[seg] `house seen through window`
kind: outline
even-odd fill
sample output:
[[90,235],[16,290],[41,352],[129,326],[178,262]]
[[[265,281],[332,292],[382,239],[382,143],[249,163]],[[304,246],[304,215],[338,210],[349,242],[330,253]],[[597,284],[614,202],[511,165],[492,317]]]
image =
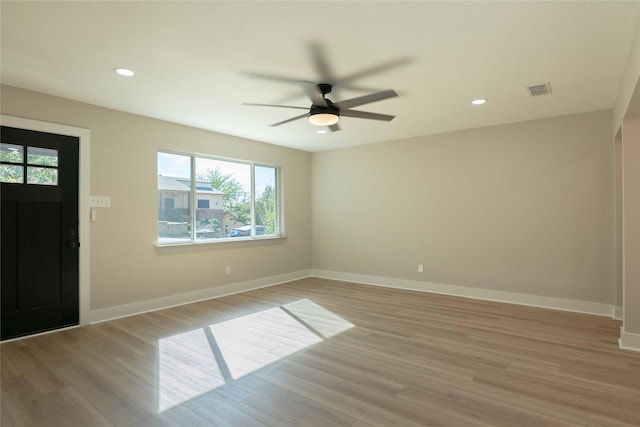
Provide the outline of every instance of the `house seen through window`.
[[158,170],[158,240],[160,244],[178,241],[214,241],[218,239],[248,239],[264,236],[280,236],[278,174],[278,167],[203,157],[185,154],[158,152],[157,162]]

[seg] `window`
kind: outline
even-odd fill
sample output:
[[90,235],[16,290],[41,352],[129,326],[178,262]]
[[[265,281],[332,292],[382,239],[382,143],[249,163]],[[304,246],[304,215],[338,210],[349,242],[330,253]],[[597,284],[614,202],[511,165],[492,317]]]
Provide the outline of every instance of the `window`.
[[158,172],[158,243],[165,243],[198,241],[235,240],[280,236],[279,168],[272,166],[184,154],[158,152],[157,160]]
[[6,143],[0,143],[0,182],[7,183],[43,185],[50,185],[54,186],[58,185],[58,150],[30,146],[26,147],[26,157],[25,154],[25,146]]

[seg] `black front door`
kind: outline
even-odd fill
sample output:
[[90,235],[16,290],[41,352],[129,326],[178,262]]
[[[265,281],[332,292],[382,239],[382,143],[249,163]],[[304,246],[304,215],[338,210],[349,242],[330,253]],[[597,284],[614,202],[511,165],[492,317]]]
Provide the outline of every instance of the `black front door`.
[[6,339],[72,325],[79,324],[79,279],[78,194],[79,138],[2,126],[0,131],[1,141],[0,149],[1,237],[1,338]]

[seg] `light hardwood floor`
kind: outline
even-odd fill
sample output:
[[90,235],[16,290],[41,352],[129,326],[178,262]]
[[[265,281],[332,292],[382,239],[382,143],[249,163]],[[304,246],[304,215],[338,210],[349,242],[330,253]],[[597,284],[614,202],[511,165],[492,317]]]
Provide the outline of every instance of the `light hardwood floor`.
[[622,350],[617,347],[620,322],[609,318],[317,279],[305,279],[283,285],[1,344],[1,426],[322,426],[619,426],[640,425],[640,353]]

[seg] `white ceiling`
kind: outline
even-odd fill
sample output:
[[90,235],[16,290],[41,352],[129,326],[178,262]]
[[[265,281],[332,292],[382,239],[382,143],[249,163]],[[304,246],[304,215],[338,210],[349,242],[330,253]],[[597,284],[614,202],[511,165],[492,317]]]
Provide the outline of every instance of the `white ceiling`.
[[[1,1],[1,83],[102,106],[274,144],[315,151],[505,123],[611,108],[616,96],[639,11],[639,2],[400,2],[327,1],[315,2],[11,2]],[[365,71],[362,77],[352,81],[366,91],[336,89],[328,98],[337,101],[391,88],[401,96],[363,106],[358,110],[397,115],[390,123],[342,117],[342,131],[322,135],[305,119],[274,127],[269,125],[305,112],[301,110],[243,106],[242,102],[277,103],[307,107],[311,103],[295,84],[251,77],[250,72],[317,82],[321,77],[312,52],[315,44],[334,78],[343,78]],[[529,97],[525,87],[550,82],[553,92],[550,96]],[[136,71],[136,77],[124,78],[113,73],[114,67],[127,67]],[[480,96],[490,101],[483,106],[472,106],[470,101]]]

